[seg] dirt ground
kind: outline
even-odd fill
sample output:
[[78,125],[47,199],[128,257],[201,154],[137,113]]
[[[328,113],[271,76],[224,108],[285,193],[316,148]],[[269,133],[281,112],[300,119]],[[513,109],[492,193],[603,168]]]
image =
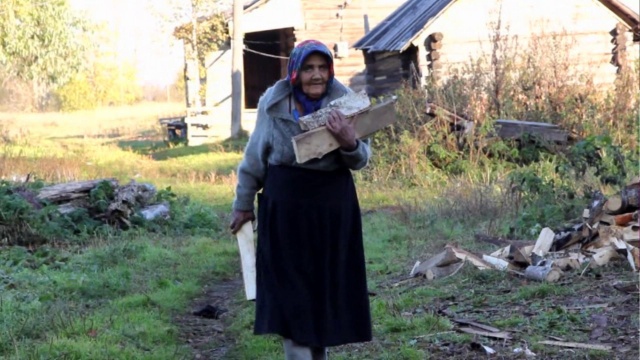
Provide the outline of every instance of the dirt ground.
[[[225,359],[225,355],[234,342],[224,330],[233,317],[234,309],[233,299],[242,288],[242,278],[226,280],[220,283],[214,284],[204,289],[202,295],[192,301],[191,305],[184,313],[177,316],[175,320],[180,330],[180,338],[193,350],[193,359],[208,360]],[[224,311],[217,319],[194,315],[193,313],[206,307],[208,305],[212,306]]]
[[[527,280],[506,274],[503,280],[497,281],[494,275],[486,279],[481,277],[473,279],[475,290],[456,286],[456,278],[442,284],[449,296],[432,299],[408,313],[418,316],[426,312],[451,318],[458,317],[473,319],[484,324],[493,324],[506,321],[515,317],[520,319],[518,324],[501,329],[510,333],[513,338],[509,340],[495,339],[478,336],[471,343],[450,341],[436,334],[407,340],[413,342],[433,358],[458,360],[465,359],[523,359],[529,357],[513,352],[518,347],[531,347],[526,340],[534,337],[539,340],[610,344],[614,346],[611,352],[601,352],[544,345],[532,349],[538,353],[533,359],[640,359],[638,314],[640,297],[637,289],[638,275],[616,266],[567,274],[557,285],[571,289],[563,294],[532,295],[529,299],[517,295],[519,289],[529,284]],[[194,359],[228,359],[225,355],[235,342],[224,330],[234,318],[234,299],[242,288],[242,279],[231,279],[204,289],[202,295],[193,301],[192,306],[176,318],[183,341],[193,349]],[[191,314],[207,305],[211,305],[226,310],[218,319],[209,319]],[[359,352],[366,349],[380,349],[385,339],[375,339],[370,343],[343,346],[338,350]],[[422,278],[405,283],[404,292],[426,284]],[[481,345],[487,346],[498,352],[490,357],[484,354]],[[384,285],[375,296],[385,296]],[[397,279],[389,278],[389,288]],[[457,274],[461,278],[466,274]]]

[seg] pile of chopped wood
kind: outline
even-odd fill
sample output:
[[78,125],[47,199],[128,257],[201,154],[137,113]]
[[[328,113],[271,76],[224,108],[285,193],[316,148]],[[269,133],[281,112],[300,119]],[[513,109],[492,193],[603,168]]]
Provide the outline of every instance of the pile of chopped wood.
[[[59,214],[65,215],[80,228],[85,220],[106,224],[119,229],[128,229],[136,225],[132,221],[135,215],[147,220],[162,218],[167,220],[170,215],[170,208],[167,202],[157,200],[157,192],[154,185],[132,181],[124,185],[119,185],[115,179],[100,179],[94,180],[62,183],[37,189],[27,187],[26,182],[12,187],[5,191],[6,199],[6,212],[0,215],[0,245],[16,245],[29,246],[47,243],[56,236],[48,232],[57,226],[68,227],[68,219],[54,225],[60,220],[57,216],[40,215],[40,211],[49,211],[53,205]],[[96,225],[87,222],[88,227]],[[41,229],[47,228],[46,235]]]
[[[63,183],[41,188],[36,197],[40,201],[57,205],[59,213],[68,214],[82,208],[89,210],[91,217],[109,224],[125,228],[131,227],[130,218],[137,213],[147,220],[169,217],[169,206],[167,202],[154,203],[157,192],[156,188],[151,184],[132,181],[124,185],[120,185],[116,179],[99,179],[93,180]],[[106,184],[110,190],[114,190],[112,194],[105,194],[104,200],[108,203],[101,207],[97,207],[92,202],[90,194],[100,186]],[[103,210],[97,212],[97,208]]]
[[490,254],[478,255],[448,244],[442,252],[422,263],[417,262],[411,271],[410,277],[422,276],[430,280],[441,278],[453,275],[467,262],[482,270],[495,269],[514,273],[534,280],[554,282],[560,279],[565,272],[588,266],[602,266],[617,259],[627,264],[634,271],[640,271],[640,227],[638,217],[640,197],[640,180],[626,186],[616,194],[607,198],[599,192],[584,211],[582,220],[574,225],[556,232],[549,228],[544,228],[539,235],[537,241],[527,244],[517,241]]

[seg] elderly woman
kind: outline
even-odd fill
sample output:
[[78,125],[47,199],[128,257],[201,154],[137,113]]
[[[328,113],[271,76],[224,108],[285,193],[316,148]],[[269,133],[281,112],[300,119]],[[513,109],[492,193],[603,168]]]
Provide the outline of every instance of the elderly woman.
[[285,359],[326,359],[327,347],[349,343],[369,341],[372,335],[362,236],[361,215],[351,170],[359,170],[366,166],[370,157],[368,142],[356,139],[353,123],[337,110],[332,112],[326,126],[340,144],[339,148],[319,159],[297,164],[291,139],[302,132],[298,122],[299,117],[316,111],[351,91],[334,78],[332,54],[324,44],[314,40],[307,40],[294,47],[288,62],[288,76],[267,89],[259,101],[256,127],[249,140],[238,168],[238,179],[230,229],[235,234],[244,223],[254,219],[254,199],[257,193],[258,207],[257,282],[255,334],[277,334],[284,338]]

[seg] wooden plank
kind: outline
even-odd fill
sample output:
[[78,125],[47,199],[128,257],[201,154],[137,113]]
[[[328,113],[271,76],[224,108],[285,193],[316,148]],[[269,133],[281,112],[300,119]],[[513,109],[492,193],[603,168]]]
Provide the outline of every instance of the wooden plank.
[[251,221],[247,221],[241,228],[236,235],[240,254],[243,279],[246,299],[249,300],[255,300],[256,294],[256,265],[255,250],[253,225]]
[[493,266],[482,259],[476,255],[465,250],[458,248],[454,246],[448,245],[446,247],[451,249],[460,260],[469,262],[475,266],[480,270],[493,269]]
[[478,323],[472,320],[463,318],[453,318],[452,321],[459,324],[472,326],[486,331],[497,333],[501,331],[500,329],[487,325],[480,323]]
[[507,261],[503,259],[483,254],[482,259],[486,262],[490,264],[495,268],[499,270],[507,270],[509,267],[510,263]]
[[541,344],[558,346],[574,348],[578,348],[587,349],[607,351],[612,350],[612,346],[609,345],[597,344],[580,343],[572,342],[548,341],[547,340],[543,341],[539,341],[538,343]]
[[516,120],[499,119],[494,122],[497,124],[508,126],[528,126],[535,127],[554,128],[558,128],[558,125],[549,123],[535,122]]
[[554,242],[555,238],[555,234],[550,228],[546,227],[541,231],[532,251],[531,260],[532,265],[538,265],[540,261],[542,261],[547,253],[549,252]]
[[500,123],[496,121],[496,128],[498,136],[505,139],[519,139],[525,134],[529,134],[537,136],[545,140],[554,142],[565,143],[568,141],[568,132],[566,131],[551,127],[524,125],[517,125]]
[[503,339],[510,339],[512,338],[510,334],[505,332],[493,332],[481,330],[470,327],[461,327],[459,330],[466,333],[488,337]]
[[[303,163],[315,158],[319,158],[332,151],[339,148],[338,142],[328,130],[323,126],[298,135],[292,138],[297,163]],[[396,119],[394,104],[396,99],[394,98],[373,106],[369,110],[358,115],[355,119],[355,125],[356,138],[360,139],[364,138],[388,125],[392,124]]]

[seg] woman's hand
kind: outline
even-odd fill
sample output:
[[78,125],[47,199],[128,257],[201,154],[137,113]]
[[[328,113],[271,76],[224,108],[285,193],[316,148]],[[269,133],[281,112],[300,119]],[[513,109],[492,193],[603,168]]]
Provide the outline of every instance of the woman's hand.
[[230,227],[232,234],[236,234],[240,229],[246,222],[255,220],[255,216],[253,211],[244,211],[234,210],[232,213],[232,217]]
[[326,126],[329,131],[336,139],[343,150],[348,151],[352,151],[356,149],[357,145],[357,140],[356,142],[354,123],[355,117],[348,119],[338,110],[333,109],[330,113]]

